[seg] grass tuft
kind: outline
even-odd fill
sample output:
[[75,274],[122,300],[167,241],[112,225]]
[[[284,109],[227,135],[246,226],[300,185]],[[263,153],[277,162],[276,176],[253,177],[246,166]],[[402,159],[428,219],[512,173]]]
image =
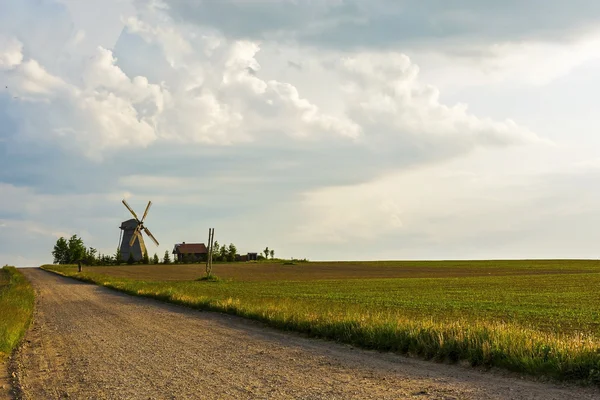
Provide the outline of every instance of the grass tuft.
[[17,346],[27,329],[31,321],[34,305],[34,292],[32,287],[25,277],[14,267],[5,266],[0,271],[0,358],[5,357]]
[[217,282],[221,281],[220,280],[220,278],[218,276],[214,275],[211,274],[211,275],[201,277],[201,278],[196,279],[196,281]]

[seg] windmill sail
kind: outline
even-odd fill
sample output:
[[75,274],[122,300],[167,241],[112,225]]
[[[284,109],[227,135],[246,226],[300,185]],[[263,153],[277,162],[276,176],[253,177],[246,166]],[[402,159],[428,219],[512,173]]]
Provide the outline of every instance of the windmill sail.
[[131,213],[138,222],[139,222],[139,219],[136,214],[133,210],[128,204],[125,200],[122,200],[122,202]]

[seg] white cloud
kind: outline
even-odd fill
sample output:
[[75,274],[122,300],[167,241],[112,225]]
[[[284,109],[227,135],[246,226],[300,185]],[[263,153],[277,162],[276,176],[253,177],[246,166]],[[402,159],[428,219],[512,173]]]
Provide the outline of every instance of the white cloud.
[[23,44],[16,39],[17,38],[5,36],[0,34],[0,69],[10,69],[18,65],[22,62],[23,58],[22,50]]
[[[38,106],[38,121],[32,123],[28,130],[31,136],[44,131],[54,132],[65,146],[78,150],[95,159],[101,159],[105,152],[128,147],[144,148],[157,141],[214,145],[232,145],[250,142],[289,141],[285,146],[294,146],[293,141],[326,141],[330,144],[361,143],[369,151],[400,148],[418,153],[427,152],[448,156],[459,154],[479,145],[506,145],[537,139],[533,133],[510,120],[502,122],[479,118],[467,112],[467,105],[446,106],[440,102],[438,89],[420,82],[417,67],[405,55],[395,52],[380,53],[366,52],[335,55],[337,80],[320,90],[336,92],[340,98],[345,98],[345,110],[331,113],[323,112],[315,100],[303,97],[300,88],[292,83],[263,78],[257,56],[261,45],[251,41],[230,41],[216,33],[194,26],[177,24],[161,11],[146,9],[137,16],[126,19],[128,33],[138,35],[149,44],[157,44],[170,65],[163,73],[166,81],[152,83],[143,75],[129,76],[120,67],[112,52],[101,47],[83,65],[80,78],[53,76],[33,59],[23,62],[12,74],[17,87],[13,92],[24,102],[32,98],[46,102],[46,106]],[[331,55],[312,53],[326,61]]]
[[536,39],[528,39],[516,41],[500,41],[492,43],[456,45],[449,49],[444,48],[420,50],[416,48],[411,51],[415,58],[428,65],[427,76],[443,86],[456,87],[497,84],[526,85],[543,86],[569,74],[578,67],[600,57],[600,31],[593,30],[570,41],[556,41]]
[[419,69],[406,55],[393,53],[373,53],[359,55],[344,59],[341,64],[341,68],[347,80],[346,86],[349,114],[368,132],[377,137],[377,144],[381,146],[380,142],[401,140],[401,144],[440,146],[465,150],[477,145],[506,145],[539,140],[534,133],[510,120],[499,122],[488,119],[482,119],[468,113],[468,107],[464,103],[449,107],[439,102],[440,93],[436,87],[421,83],[418,78]]

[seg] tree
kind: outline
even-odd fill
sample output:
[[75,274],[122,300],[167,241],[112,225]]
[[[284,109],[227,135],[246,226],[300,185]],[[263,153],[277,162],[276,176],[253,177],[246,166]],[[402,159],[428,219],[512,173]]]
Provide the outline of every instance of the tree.
[[163,258],[163,264],[170,264],[170,258],[168,250],[166,250]]
[[99,257],[100,263],[100,265],[110,265],[114,263],[114,260],[112,256],[108,255],[102,255]]
[[265,254],[265,258],[268,259],[269,255],[269,249],[267,246],[263,252]]
[[228,254],[228,250],[226,245],[224,245],[220,247],[220,250],[218,258],[219,261],[227,261]]
[[89,253],[84,244],[82,239],[75,235],[73,235],[68,241],[63,237],[59,238],[52,252],[54,259],[54,263],[63,264],[75,263],[81,260],[85,261],[87,255],[88,256],[95,258],[96,249],[90,249],[94,253]]
[[95,248],[91,247],[87,249],[86,250],[82,261],[87,265],[93,265],[97,264],[97,256],[96,258],[97,251]]
[[220,246],[218,242],[219,241],[215,241],[213,245],[213,255],[216,255],[220,254]]
[[152,262],[154,264],[159,264],[159,259],[156,253],[155,253],[153,257]]
[[149,256],[148,255],[147,251],[145,251],[143,255],[142,260],[141,259],[142,264],[146,264],[146,265],[150,264]]
[[274,259],[274,255],[275,253],[273,249],[271,249],[270,252],[271,259]]
[[84,259],[86,253],[86,249],[82,239],[77,236],[78,235],[74,235],[68,240],[68,245],[69,263],[77,262]]
[[120,265],[123,260],[122,254],[120,248],[118,247],[115,254],[114,259],[115,266],[116,265]]
[[134,255],[133,257],[133,252],[131,252],[130,251],[129,256],[127,260],[127,264],[129,265],[133,265],[135,262]]
[[230,243],[227,253],[227,261],[228,261],[232,262],[236,260],[237,250],[236,246],[232,243]]
[[69,262],[68,245],[67,241],[64,237],[60,237],[57,241],[52,252],[54,259],[53,264],[65,264]]

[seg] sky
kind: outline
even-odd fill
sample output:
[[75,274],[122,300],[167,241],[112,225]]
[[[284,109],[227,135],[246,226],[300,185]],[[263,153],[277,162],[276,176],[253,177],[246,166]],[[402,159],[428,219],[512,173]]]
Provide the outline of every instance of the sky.
[[600,258],[600,115],[597,111],[600,82],[600,2],[589,0],[504,1],[300,0],[0,0],[0,265],[34,266],[52,262],[51,251],[58,237],[76,234],[101,253],[115,254],[122,222],[131,216],[120,201],[124,198],[141,215],[149,199],[154,203],[145,222],[161,245],[146,241],[150,255],[171,251],[175,242],[207,242],[209,228],[215,228],[215,241],[235,244],[240,253],[274,249],[277,257],[323,260]]

